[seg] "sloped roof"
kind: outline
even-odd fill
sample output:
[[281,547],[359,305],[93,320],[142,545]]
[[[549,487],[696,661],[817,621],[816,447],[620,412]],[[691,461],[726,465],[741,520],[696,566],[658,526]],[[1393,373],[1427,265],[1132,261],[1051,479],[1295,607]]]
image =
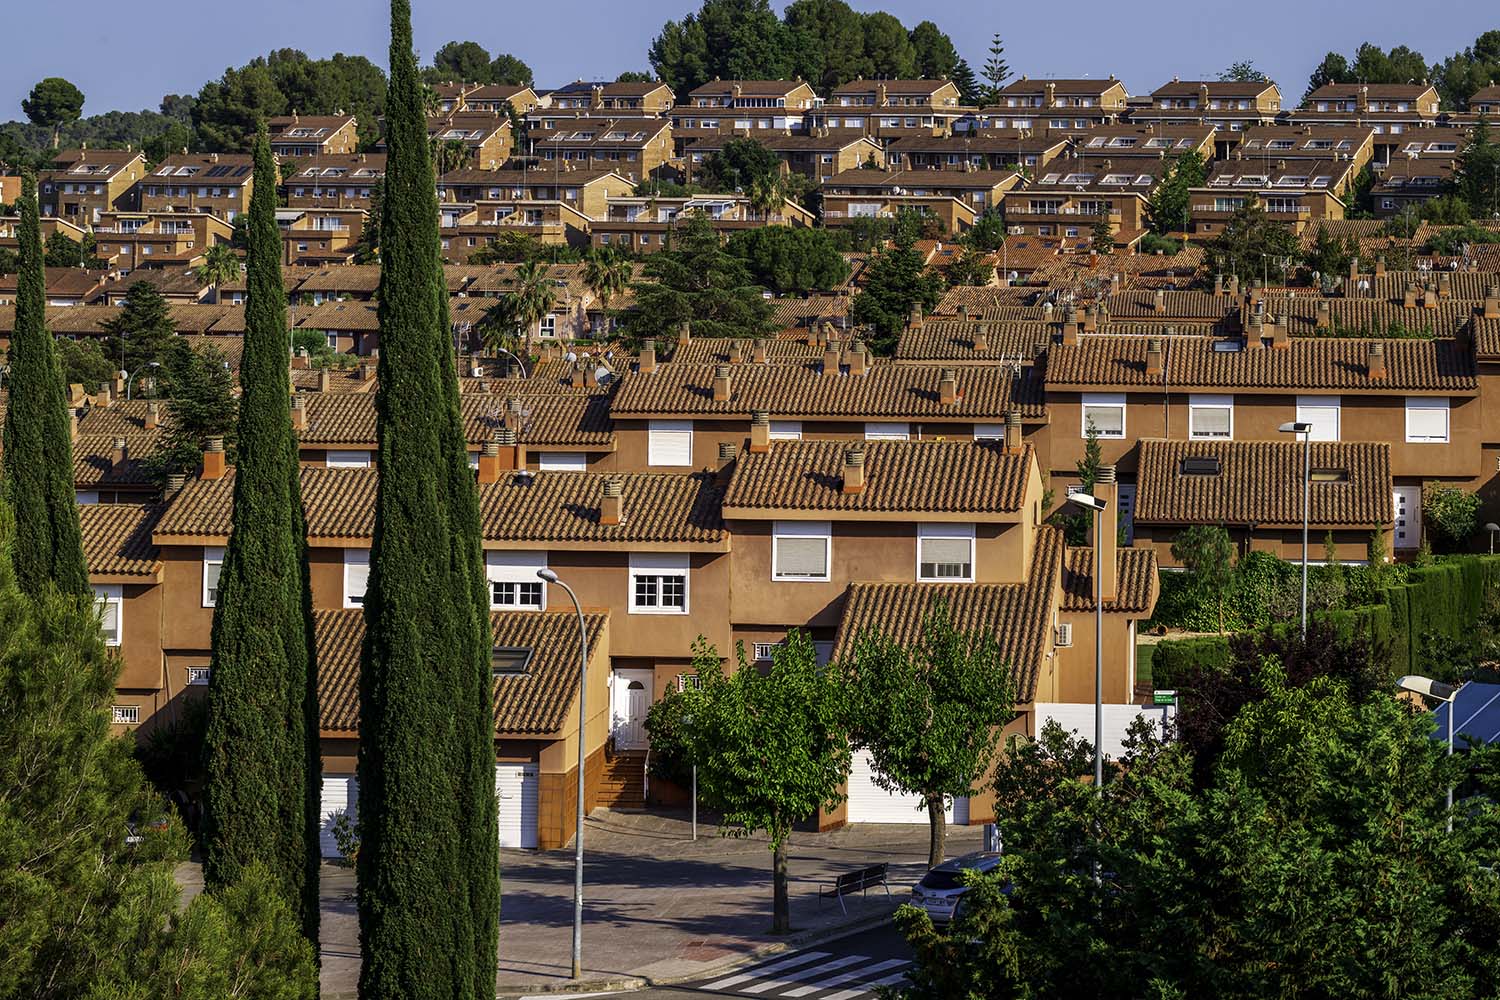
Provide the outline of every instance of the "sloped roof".
[[[1120,612],[1146,614],[1153,609],[1158,585],[1156,552],[1150,549],[1125,547],[1117,550],[1116,598],[1104,600],[1105,613]],[[1063,597],[1062,610],[1071,612],[1094,611],[1093,549],[1086,547],[1069,547],[1065,552],[1062,574]]]
[[86,504],[78,507],[83,549],[90,574],[94,576],[121,576],[155,578],[161,568],[158,550],[151,540],[152,530],[162,508],[158,505],[114,504]]

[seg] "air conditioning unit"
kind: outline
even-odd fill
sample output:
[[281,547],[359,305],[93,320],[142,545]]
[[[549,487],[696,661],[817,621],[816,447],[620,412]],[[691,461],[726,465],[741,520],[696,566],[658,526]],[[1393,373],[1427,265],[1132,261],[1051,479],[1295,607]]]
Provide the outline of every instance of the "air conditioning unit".
[[1059,623],[1055,628],[1055,645],[1059,647],[1071,647],[1073,643],[1073,625],[1070,623]]

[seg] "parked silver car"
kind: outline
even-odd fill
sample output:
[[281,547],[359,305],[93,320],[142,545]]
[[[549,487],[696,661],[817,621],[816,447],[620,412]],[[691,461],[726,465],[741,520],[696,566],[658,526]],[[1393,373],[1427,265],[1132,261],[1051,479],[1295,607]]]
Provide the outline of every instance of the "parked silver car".
[[948,860],[930,870],[911,892],[911,904],[925,911],[934,924],[946,924],[952,921],[958,910],[961,897],[969,890],[960,878],[964,871],[988,872],[994,869],[1002,858],[999,852],[976,852]]

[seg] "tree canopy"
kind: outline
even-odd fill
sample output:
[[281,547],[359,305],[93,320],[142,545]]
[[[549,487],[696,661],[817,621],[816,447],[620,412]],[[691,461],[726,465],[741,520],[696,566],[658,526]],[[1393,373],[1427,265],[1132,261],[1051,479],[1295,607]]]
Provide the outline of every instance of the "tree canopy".
[[672,233],[670,246],[648,257],[642,267],[642,279],[635,283],[635,304],[627,319],[626,330],[633,339],[675,337],[681,324],[687,321],[696,335],[707,337],[754,337],[770,335],[772,307],[763,297],[744,260],[727,250],[705,216],[696,213],[680,221]]
[[1213,273],[1238,276],[1244,283],[1261,278],[1272,284],[1284,281],[1289,268],[1301,255],[1298,238],[1288,227],[1269,218],[1262,208],[1252,203],[1232,213],[1221,233],[1204,245],[1209,267]]
[[890,354],[914,307],[920,305],[924,312],[931,312],[941,300],[944,283],[942,276],[927,269],[921,253],[916,249],[915,219],[898,220],[897,232],[892,244],[876,253],[868,266],[868,282],[851,302],[850,315],[854,322],[871,327],[874,333],[869,341],[876,354]]
[[38,82],[22,102],[22,111],[34,125],[51,130],[53,149],[58,147],[61,126],[79,119],[85,102],[84,94],[72,82],[60,77],[48,77]]
[[806,293],[837,288],[847,281],[850,273],[848,261],[839,250],[837,241],[827,230],[784,226],[767,226],[733,233],[727,244],[728,252],[743,259],[754,282],[780,295]]

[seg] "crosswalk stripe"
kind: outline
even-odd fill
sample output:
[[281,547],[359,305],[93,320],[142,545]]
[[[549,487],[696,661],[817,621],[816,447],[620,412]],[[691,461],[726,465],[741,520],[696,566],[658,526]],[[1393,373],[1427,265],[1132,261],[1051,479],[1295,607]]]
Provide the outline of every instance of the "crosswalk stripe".
[[804,982],[835,971],[867,958],[862,955],[850,955],[828,962],[796,970],[785,975],[772,977],[743,988],[740,992],[747,994],[759,994],[778,987],[791,985],[798,982]]
[[[889,959],[864,968],[841,974],[821,983],[800,987],[786,992],[780,995],[787,998],[797,998],[807,996],[817,991],[840,987],[865,977],[897,967],[904,967],[910,964],[907,960]],[[868,956],[856,956],[863,959]]]
[[859,988],[846,990],[831,995],[821,1000],[855,1000],[859,997],[866,995],[873,989],[884,986],[893,985],[907,978],[907,973],[903,971],[874,981],[861,984]]
[[829,957],[830,953],[819,951],[803,953],[781,961],[758,967],[748,972],[739,974],[699,987],[706,990],[722,990],[746,982],[752,981],[762,975],[775,973]]

